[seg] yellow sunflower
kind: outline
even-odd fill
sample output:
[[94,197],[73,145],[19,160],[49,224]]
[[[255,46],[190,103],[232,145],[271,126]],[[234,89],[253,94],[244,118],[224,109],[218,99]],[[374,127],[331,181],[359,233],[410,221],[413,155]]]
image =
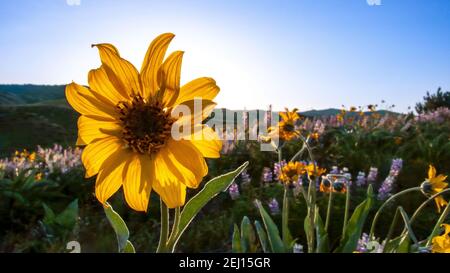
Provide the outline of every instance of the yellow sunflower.
[[[150,44],[140,71],[120,56],[118,51],[112,44],[97,44],[102,66],[89,72],[88,77],[89,88],[71,82],[66,88],[66,97],[71,106],[81,115],[78,121],[78,145],[87,145],[82,154],[82,162],[86,169],[86,178],[97,175],[95,189],[97,199],[103,204],[122,187],[126,201],[131,208],[138,211],[147,211],[150,193],[154,189],[169,208],[181,207],[185,202],[186,187],[197,188],[208,170],[204,157],[217,158],[222,145],[215,132],[201,123],[210,114],[216,104],[212,101],[219,92],[219,88],[212,78],[198,78],[180,87],[180,75],[183,51],[176,51],[164,59],[168,46],[175,35],[167,33],[159,36]],[[182,137],[174,137],[173,128],[183,129]],[[200,108],[197,98],[202,98]]]
[[[434,166],[430,165],[429,167],[428,174],[428,178],[422,183],[421,188],[423,193],[427,195],[433,195],[438,193],[444,190],[449,185],[445,181],[448,177],[441,174],[436,176],[436,170]],[[443,198],[441,194],[440,196],[436,197],[435,200],[437,207],[438,213],[442,212],[441,211],[441,207],[447,206],[448,202]]]
[[326,172],[326,169],[324,168],[320,168],[319,166],[312,163],[309,163],[306,167],[307,172],[310,177],[319,177]]
[[450,225],[446,224],[441,225],[445,230],[443,235],[434,237],[432,240],[432,249],[431,249],[433,253],[450,253],[450,234],[449,236],[450,230]]
[[278,138],[285,141],[289,141],[296,138],[300,135],[299,131],[295,128],[296,123],[300,118],[297,112],[299,110],[295,108],[291,112],[286,108],[286,112],[280,112],[281,121],[275,126],[268,129],[269,134],[269,138]]
[[279,178],[280,181],[286,184],[293,183],[298,181],[301,175],[305,174],[306,170],[305,169],[305,164],[301,162],[289,162],[281,169],[280,173]]

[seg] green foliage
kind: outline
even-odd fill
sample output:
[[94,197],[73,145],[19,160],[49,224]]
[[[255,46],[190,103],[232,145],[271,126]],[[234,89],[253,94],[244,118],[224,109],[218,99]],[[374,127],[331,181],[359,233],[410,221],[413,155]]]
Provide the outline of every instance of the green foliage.
[[135,251],[134,247],[130,241],[128,240],[129,238],[129,230],[124,221],[117,212],[114,211],[112,207],[108,204],[104,205],[104,210],[107,218],[114,230],[116,234],[118,245],[118,252],[125,252],[125,253],[129,252],[134,253]]
[[415,109],[419,114],[431,112],[435,110],[440,107],[445,107],[450,108],[450,93],[449,91],[443,92],[441,88],[439,87],[434,95],[427,92],[426,96],[423,97],[423,102],[420,102],[416,104]]

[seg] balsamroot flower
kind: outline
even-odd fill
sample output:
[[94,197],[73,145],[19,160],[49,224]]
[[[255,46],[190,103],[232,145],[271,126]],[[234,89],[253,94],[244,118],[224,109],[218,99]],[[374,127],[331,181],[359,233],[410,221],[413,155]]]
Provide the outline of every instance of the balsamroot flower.
[[440,236],[437,236],[432,239],[432,247],[431,249],[433,253],[450,253],[450,225],[446,224],[441,225],[444,229],[444,234]]
[[[428,178],[421,184],[421,189],[424,194],[429,196],[432,195],[436,194],[442,191],[449,186],[445,181],[448,177],[441,174],[436,176],[436,170],[434,166],[430,165],[429,168],[428,174]],[[442,207],[446,206],[449,203],[440,195],[434,199],[436,203],[437,207],[438,213],[440,213]]]
[[288,141],[292,140],[296,138],[300,135],[299,131],[296,128],[296,124],[300,117],[297,112],[299,110],[295,108],[291,112],[286,108],[286,112],[279,112],[281,120],[276,127],[271,127],[268,129],[269,135],[269,139],[274,139],[278,138],[284,141]]
[[[86,177],[97,176],[95,190],[97,199],[104,204],[122,186],[126,201],[131,208],[138,211],[147,211],[150,193],[154,189],[169,208],[179,207],[185,204],[186,188],[197,188],[208,170],[204,157],[217,158],[222,145],[214,131],[201,123],[212,111],[216,104],[212,101],[219,92],[219,88],[212,78],[199,78],[180,87],[180,76],[183,51],[175,51],[164,60],[167,49],[174,35],[170,33],[159,35],[151,44],[144,59],[140,72],[129,62],[121,57],[117,49],[111,44],[93,45],[98,48],[102,65],[98,68],[90,71],[88,77],[89,88],[71,82],[66,88],[66,96],[69,103],[81,116],[78,121],[78,145],[87,145],[82,154],[82,161],[86,169]],[[180,127],[182,132],[179,137],[175,137],[173,131],[180,132]]]
[[284,183],[288,185],[291,183],[297,182],[299,180],[300,176],[304,175],[306,173],[305,164],[302,162],[297,162],[289,162],[284,166],[281,169],[280,175],[279,176],[279,180]]

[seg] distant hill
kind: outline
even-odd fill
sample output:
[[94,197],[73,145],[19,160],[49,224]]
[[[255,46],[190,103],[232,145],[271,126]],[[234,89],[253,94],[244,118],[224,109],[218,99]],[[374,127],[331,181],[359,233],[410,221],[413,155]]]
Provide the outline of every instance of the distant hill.
[[[0,85],[0,157],[6,156],[18,149],[33,149],[38,145],[49,146],[56,142],[65,145],[74,145],[76,140],[77,130],[77,119],[79,115],[69,106],[65,98],[64,89],[65,85]],[[236,112],[236,118],[242,118],[242,114],[245,110],[232,110],[219,108],[214,110],[215,116],[211,118],[219,119],[221,113],[225,113],[227,118],[227,122],[230,123],[234,121],[234,115]],[[301,116],[312,117],[322,117],[335,115],[341,111],[338,109],[331,108],[329,109],[300,112]],[[246,110],[252,115],[256,116],[257,110]],[[378,113],[385,114],[387,111],[378,111]],[[260,110],[263,116],[265,110]]]
[[16,105],[23,104],[38,103],[43,101],[64,99],[65,97],[64,93],[65,85],[36,85],[28,84],[22,85],[13,84],[9,85],[0,85],[0,105]]

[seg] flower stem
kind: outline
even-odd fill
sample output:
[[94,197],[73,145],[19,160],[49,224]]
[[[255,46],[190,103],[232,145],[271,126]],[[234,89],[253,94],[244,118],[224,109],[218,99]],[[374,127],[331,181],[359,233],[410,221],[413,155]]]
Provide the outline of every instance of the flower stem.
[[176,245],[178,241],[179,226],[181,213],[180,211],[180,207],[176,207],[175,210],[174,222],[173,224],[171,233],[169,239],[168,238],[167,248],[169,252],[173,253],[175,249]]
[[156,253],[162,253],[167,252],[167,242],[169,231],[169,211],[166,205],[161,198],[160,201],[161,221],[161,226],[159,243],[157,249]]
[[419,187],[414,187],[402,191],[398,193],[393,195],[384,202],[377,211],[373,219],[369,235],[369,239],[370,238],[374,237],[374,233],[376,224],[381,213],[388,203],[392,201],[396,198],[407,193],[408,193],[416,191],[420,191],[421,188]]
[[332,206],[333,196],[333,190],[330,190],[328,202],[327,212],[326,216],[325,227],[324,226],[325,231],[328,231],[329,222],[331,217]]
[[347,228],[347,224],[349,215],[350,203],[350,186],[347,182],[346,191],[346,200],[345,205],[344,220],[343,225],[342,234],[341,238],[343,239],[345,237],[345,233]]
[[288,194],[288,187],[286,184],[284,188],[283,202],[282,221],[282,235],[285,245],[289,245],[291,243],[290,240],[291,240],[289,230],[288,223],[289,217],[289,213]]

